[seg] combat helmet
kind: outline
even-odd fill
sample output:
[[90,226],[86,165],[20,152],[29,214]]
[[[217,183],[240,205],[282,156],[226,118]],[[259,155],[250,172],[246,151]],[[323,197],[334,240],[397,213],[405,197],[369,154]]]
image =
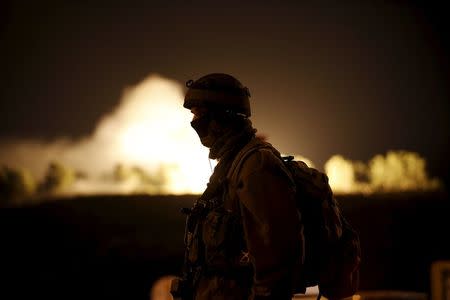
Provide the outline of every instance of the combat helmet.
[[183,106],[188,109],[190,109],[195,106],[202,106],[210,108],[228,110],[241,115],[248,117],[251,115],[250,102],[249,103],[250,93],[248,88],[243,86],[240,81],[230,75],[222,73],[213,73],[204,76],[196,80],[190,80],[185,83],[188,90],[185,96]]

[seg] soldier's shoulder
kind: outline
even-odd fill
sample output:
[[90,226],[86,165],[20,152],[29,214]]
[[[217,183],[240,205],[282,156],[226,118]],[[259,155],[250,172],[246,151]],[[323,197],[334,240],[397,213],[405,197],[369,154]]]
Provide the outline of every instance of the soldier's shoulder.
[[278,169],[284,167],[281,159],[280,154],[270,143],[263,141],[259,140],[255,140],[250,143],[254,143],[253,150],[248,149],[249,153],[242,162],[241,171],[241,175],[257,172],[270,171],[274,169]]

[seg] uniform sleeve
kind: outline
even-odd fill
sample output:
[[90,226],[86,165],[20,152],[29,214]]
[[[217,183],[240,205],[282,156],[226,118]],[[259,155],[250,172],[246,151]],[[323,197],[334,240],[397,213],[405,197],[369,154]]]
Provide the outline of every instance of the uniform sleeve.
[[251,155],[244,163],[238,178],[237,195],[240,201],[245,235],[250,258],[254,268],[254,284],[252,293],[254,297],[268,296],[270,300],[277,295],[285,294],[290,296],[290,279],[295,260],[298,255],[300,230],[299,217],[295,204],[294,191],[293,185],[280,159],[268,151],[260,150]]

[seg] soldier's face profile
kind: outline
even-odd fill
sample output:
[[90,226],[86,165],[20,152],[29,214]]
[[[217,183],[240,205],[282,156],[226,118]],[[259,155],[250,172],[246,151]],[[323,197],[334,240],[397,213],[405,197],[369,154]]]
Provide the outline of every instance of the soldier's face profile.
[[193,117],[192,121],[193,121],[203,116],[207,113],[207,108],[203,107],[192,107],[191,110],[192,115],[193,113]]

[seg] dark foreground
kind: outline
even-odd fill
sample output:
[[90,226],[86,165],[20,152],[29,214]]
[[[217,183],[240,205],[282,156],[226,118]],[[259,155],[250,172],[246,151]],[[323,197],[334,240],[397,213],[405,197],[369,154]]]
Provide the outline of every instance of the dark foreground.
[[[184,218],[179,211],[182,207],[190,207],[196,196],[93,196],[59,200],[21,208],[0,208],[0,299],[149,299],[149,293],[154,281],[167,274],[178,274],[182,263],[183,247],[182,242]],[[430,294],[430,265],[434,260],[450,259],[450,247],[447,242],[450,230],[450,202],[445,192],[431,193],[337,196],[344,213],[360,234],[363,257],[360,290],[403,290]]]

